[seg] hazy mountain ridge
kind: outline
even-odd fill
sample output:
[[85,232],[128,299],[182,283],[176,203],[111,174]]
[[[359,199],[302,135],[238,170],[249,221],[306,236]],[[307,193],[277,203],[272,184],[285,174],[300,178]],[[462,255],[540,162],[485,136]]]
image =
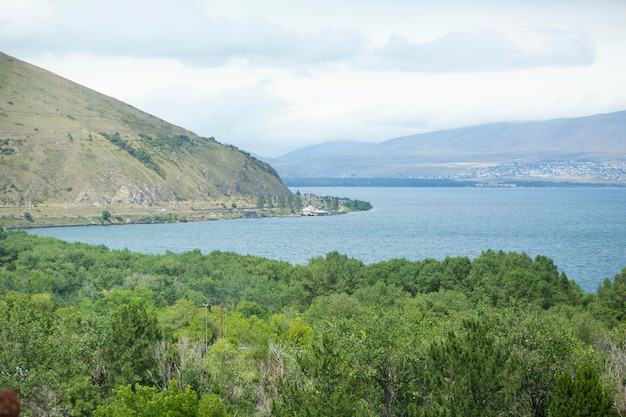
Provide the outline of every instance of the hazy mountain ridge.
[[146,206],[168,202],[192,202],[254,200],[258,194],[285,195],[290,193],[271,166],[232,146],[223,145],[211,138],[202,138],[187,130],[173,125],[122,102],[72,82],[47,71],[0,53],[0,201],[5,205],[22,205],[27,201],[52,203],[64,202],[79,205],[104,205],[113,203]]
[[[528,178],[537,177],[542,178],[555,176],[549,172],[536,169],[537,165],[562,161],[575,165],[592,161],[602,166],[609,165],[621,170],[621,164],[612,162],[626,158],[626,111],[575,118],[557,119],[545,121],[513,122],[494,123],[425,133],[390,139],[380,143],[340,142],[329,142],[297,150],[275,159],[267,159],[277,170],[283,178],[350,177],[370,178],[383,177],[419,177],[475,178],[488,169],[504,165],[531,166],[535,168],[526,170],[522,169],[517,177]],[[595,176],[602,180],[603,175],[600,171],[595,175],[587,170],[583,177],[589,179]],[[571,177],[580,170],[576,167],[571,169],[571,174],[564,174],[563,178]],[[501,172],[506,179],[508,175],[502,169],[493,172],[490,176],[497,177],[496,172]]]

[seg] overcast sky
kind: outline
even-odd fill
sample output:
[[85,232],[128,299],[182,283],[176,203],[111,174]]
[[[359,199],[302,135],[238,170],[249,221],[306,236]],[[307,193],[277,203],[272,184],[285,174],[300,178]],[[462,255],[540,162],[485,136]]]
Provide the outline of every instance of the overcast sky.
[[379,142],[395,137],[429,131],[498,121],[533,120],[580,116],[626,110],[626,0],[415,1],[405,0],[318,0],[314,1],[280,0],[21,0],[0,2],[0,50],[123,101],[182,127],[263,156],[278,156],[307,145],[336,140]]

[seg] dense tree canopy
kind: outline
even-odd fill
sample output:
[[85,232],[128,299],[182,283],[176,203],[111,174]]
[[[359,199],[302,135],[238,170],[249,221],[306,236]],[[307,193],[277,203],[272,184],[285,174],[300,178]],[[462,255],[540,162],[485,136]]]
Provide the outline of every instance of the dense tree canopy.
[[416,261],[394,259],[369,265],[333,251],[304,265],[221,252],[203,254],[198,250],[178,254],[148,255],[0,230],[0,386],[15,389],[22,399],[25,416],[235,416],[545,416],[626,414],[626,328],[621,323],[625,317],[626,269],[601,285],[597,294],[585,293],[546,257],[487,250],[478,258],[454,257]]

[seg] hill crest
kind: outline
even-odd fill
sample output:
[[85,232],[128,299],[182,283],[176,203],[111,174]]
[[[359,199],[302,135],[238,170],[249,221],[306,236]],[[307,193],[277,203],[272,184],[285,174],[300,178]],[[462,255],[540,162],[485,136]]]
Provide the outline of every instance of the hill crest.
[[254,200],[257,195],[287,195],[291,193],[271,166],[232,146],[223,145],[212,138],[203,138],[183,128],[173,125],[111,97],[102,94],[0,52],[0,203],[6,206],[24,206],[28,204],[69,204],[83,207],[116,204],[147,207],[166,204],[233,203]]
[[[568,180],[576,179],[576,172],[590,163],[598,165],[592,172],[581,174],[580,179],[586,181],[592,180],[605,181],[608,174],[611,180],[626,181],[626,111],[584,117],[524,122],[501,122],[418,134],[390,139],[379,143],[347,142],[329,142],[297,150],[275,159],[264,159],[272,164],[283,178],[446,178],[479,179],[484,175],[497,180],[511,177]],[[558,176],[563,169],[547,166],[556,162],[572,168],[570,173]],[[512,175],[511,166],[521,167],[524,172]]]

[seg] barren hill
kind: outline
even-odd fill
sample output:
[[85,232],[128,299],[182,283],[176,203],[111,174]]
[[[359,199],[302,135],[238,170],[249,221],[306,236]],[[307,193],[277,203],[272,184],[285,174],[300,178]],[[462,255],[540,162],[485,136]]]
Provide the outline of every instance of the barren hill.
[[626,111],[582,117],[539,121],[494,123],[426,133],[391,139],[378,143],[348,142],[328,142],[297,150],[276,159],[267,159],[277,170],[283,178],[347,177],[364,178],[496,178],[530,178],[583,181],[626,181]]
[[111,204],[146,207],[169,204],[192,204],[227,203],[253,201],[257,195],[286,195],[291,194],[271,166],[234,147],[221,144],[211,138],[203,138],[117,100],[72,82],[45,70],[0,53],[0,205],[20,207],[29,204],[60,204],[89,207]]

